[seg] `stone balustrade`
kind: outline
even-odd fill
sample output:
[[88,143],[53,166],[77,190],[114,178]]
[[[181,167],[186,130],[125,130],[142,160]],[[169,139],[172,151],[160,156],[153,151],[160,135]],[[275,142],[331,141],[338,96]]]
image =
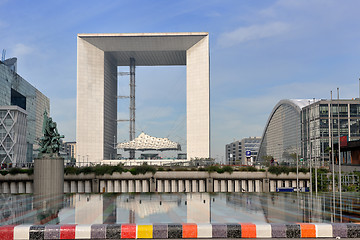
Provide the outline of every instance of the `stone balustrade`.
[[[130,172],[108,174],[97,176],[93,173],[89,174],[69,175],[64,175],[64,193],[86,193],[109,192],[121,193],[130,192],[275,192],[278,187],[309,187],[309,174],[299,173],[299,186],[296,186],[297,181],[296,174],[292,173],[276,175],[265,172],[242,172],[224,173],[220,174],[215,172],[210,173],[206,172],[182,171],[173,171],[169,172],[161,172],[132,175]],[[0,176],[0,193],[10,193],[14,194],[21,193],[33,193],[33,175],[22,174],[12,175],[8,174],[4,176]]]

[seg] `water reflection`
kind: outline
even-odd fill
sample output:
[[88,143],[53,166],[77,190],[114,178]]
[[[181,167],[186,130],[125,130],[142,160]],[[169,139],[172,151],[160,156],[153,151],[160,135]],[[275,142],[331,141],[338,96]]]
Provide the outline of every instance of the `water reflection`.
[[343,193],[341,202],[336,194],[334,202],[332,194],[319,194],[315,196],[308,193],[272,193],[268,194],[262,193],[236,193],[230,194],[186,193],[172,194],[77,194],[65,195],[63,201],[49,207],[48,200],[34,200],[33,196],[25,194],[19,195],[12,195],[4,194],[0,195],[0,225],[13,224],[107,224],[135,223],[139,224],[158,223],[225,223],[246,222],[261,223],[265,222],[272,223],[295,222],[360,222],[360,197],[358,193]]

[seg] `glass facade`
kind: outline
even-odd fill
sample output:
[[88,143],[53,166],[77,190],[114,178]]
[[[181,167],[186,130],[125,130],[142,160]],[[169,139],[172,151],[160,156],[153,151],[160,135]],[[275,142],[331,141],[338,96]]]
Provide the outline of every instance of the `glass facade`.
[[271,164],[276,164],[293,165],[296,161],[296,157],[300,155],[301,136],[300,135],[301,131],[300,118],[300,108],[297,103],[291,100],[281,100],[275,107],[271,114],[264,132],[259,151],[259,155],[256,161]]
[[340,136],[348,136],[348,140],[356,140],[360,139],[360,129],[359,125],[360,121],[360,103],[358,99],[356,100],[324,100],[318,101],[302,109],[302,152],[305,160],[309,161],[310,159],[319,166],[323,166],[328,165],[331,156],[330,153],[332,135],[334,143],[338,143],[339,133],[340,131]]
[[286,165],[291,165],[295,163],[296,155],[303,160],[300,164],[310,165],[310,162],[319,166],[324,166],[328,165],[330,158],[332,139],[334,143],[338,142],[339,136],[347,136],[351,141],[360,139],[360,100],[354,100],[282,100],[274,107],[264,131],[263,140],[260,147],[258,161],[265,162],[282,163]]
[[35,154],[38,147],[37,141],[41,137],[42,133],[43,114],[45,109],[50,114],[50,102],[48,98],[19,75],[15,72],[5,65],[0,63],[0,106],[8,106],[13,104],[18,106],[26,110],[27,116],[27,124],[26,135],[27,151],[26,158],[28,162],[33,160],[33,151]]

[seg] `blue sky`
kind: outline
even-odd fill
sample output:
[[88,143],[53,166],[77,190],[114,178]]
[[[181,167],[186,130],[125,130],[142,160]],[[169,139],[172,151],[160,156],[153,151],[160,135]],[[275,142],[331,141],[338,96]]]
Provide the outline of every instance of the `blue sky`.
[[[330,91],[340,87],[340,98],[353,98],[359,96],[360,58],[360,2],[356,0],[337,1],[333,0],[295,0],[261,1],[247,0],[219,1],[209,0],[167,1],[40,1],[0,0],[0,49],[7,49],[7,57],[18,57],[18,73],[51,99],[51,114],[68,141],[75,140],[76,126],[76,37],[78,33],[175,32],[209,32],[210,37],[211,87],[211,125],[212,157],[223,159],[225,145],[235,139],[251,136],[261,136],[269,114],[274,106],[279,100],[287,98],[330,98]],[[142,131],[158,137],[167,137],[185,144],[185,81],[186,71],[185,67],[138,67],[136,79],[137,83],[137,134]],[[127,113],[127,102],[119,104],[119,117],[125,118]],[[127,126],[119,126],[119,141],[127,139]],[[119,88],[121,93],[126,95],[127,78]]]

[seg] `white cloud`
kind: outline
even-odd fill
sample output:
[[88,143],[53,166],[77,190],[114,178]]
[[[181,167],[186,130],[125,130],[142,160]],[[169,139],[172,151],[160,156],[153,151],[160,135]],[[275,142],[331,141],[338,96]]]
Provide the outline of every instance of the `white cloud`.
[[224,33],[219,37],[219,41],[220,45],[224,47],[229,47],[241,43],[249,41],[262,39],[271,37],[283,34],[283,33],[288,31],[290,27],[289,24],[282,22],[273,22],[260,25],[254,25],[246,27],[240,27],[233,31]]
[[33,52],[33,48],[24,44],[20,43],[19,43],[15,45],[12,51],[14,56],[18,57],[27,55],[32,53]]

